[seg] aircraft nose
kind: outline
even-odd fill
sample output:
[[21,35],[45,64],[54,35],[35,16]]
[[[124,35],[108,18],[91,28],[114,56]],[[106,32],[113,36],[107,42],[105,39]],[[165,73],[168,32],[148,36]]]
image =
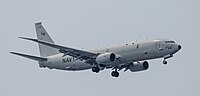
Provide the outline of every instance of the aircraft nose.
[[181,45],[178,45],[178,46],[179,51],[182,47]]

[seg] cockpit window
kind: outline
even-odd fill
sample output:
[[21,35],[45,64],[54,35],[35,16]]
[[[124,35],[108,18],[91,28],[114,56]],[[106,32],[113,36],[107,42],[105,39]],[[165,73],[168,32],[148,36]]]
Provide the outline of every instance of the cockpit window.
[[165,41],[165,43],[176,43],[173,41]]

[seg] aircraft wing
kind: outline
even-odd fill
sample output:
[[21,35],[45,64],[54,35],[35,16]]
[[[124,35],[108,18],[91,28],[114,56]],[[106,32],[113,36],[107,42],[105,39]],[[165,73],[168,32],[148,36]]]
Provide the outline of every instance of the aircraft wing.
[[92,52],[76,49],[67,47],[59,45],[58,45],[51,43],[36,39],[22,37],[18,37],[22,39],[28,40],[39,43],[44,45],[58,49],[60,52],[64,54],[63,56],[69,55],[78,59],[82,59],[86,60],[90,59],[91,60],[95,58],[97,58],[95,57],[99,54],[97,53]]

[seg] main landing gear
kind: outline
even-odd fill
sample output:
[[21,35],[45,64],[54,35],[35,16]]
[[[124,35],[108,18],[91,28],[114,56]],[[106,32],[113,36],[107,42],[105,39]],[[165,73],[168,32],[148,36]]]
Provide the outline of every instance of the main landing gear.
[[114,68],[115,70],[111,72],[111,76],[115,77],[119,77],[119,71],[118,73],[117,68]]
[[100,69],[99,67],[92,67],[92,71],[98,73],[99,73]]
[[111,74],[113,77],[118,77],[119,76],[119,72],[115,71],[112,71]]
[[164,58],[163,63],[164,64],[165,64],[166,66],[167,62]]
[[[115,77],[119,77],[119,73],[116,68],[115,70],[111,72],[111,76]],[[96,73],[99,73],[100,69],[98,66],[94,66],[96,67],[92,67],[92,71]]]

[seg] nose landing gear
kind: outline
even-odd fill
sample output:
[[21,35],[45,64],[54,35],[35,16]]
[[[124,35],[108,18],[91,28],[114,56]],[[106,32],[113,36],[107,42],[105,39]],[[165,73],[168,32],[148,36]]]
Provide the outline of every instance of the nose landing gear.
[[166,59],[168,59],[174,56],[171,54],[164,56],[163,64],[165,64],[166,66],[167,63]]

